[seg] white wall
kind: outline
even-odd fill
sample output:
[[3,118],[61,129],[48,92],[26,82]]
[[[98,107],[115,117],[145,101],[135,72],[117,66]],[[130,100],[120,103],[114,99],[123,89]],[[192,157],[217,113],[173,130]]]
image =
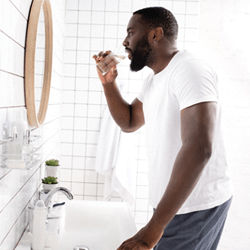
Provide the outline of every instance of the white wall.
[[229,162],[232,174],[235,191],[234,197],[220,245],[218,250],[228,250],[237,249],[246,250],[250,249],[250,201],[249,197],[250,185],[250,170],[249,166],[250,156],[249,152],[250,148],[250,86],[249,82],[250,76],[250,39],[249,32],[247,27],[250,22],[250,2],[246,0],[229,1],[225,0],[218,1],[214,0],[207,1],[201,0],[200,25],[200,36],[201,52],[214,66],[219,74],[221,98],[223,102],[224,112],[224,131]]
[[[67,24],[65,52],[65,81],[63,95],[63,114],[62,133],[60,183],[72,191],[76,199],[83,199],[102,200],[104,192],[104,178],[94,171],[95,166],[96,150],[103,110],[106,106],[106,100],[99,80],[96,73],[95,61],[91,57],[102,50],[113,49],[123,41],[126,35],[127,24],[132,15],[133,11],[149,6],[161,6],[165,7],[174,13],[179,23],[180,28],[179,39],[180,48],[194,48],[198,37],[198,16],[199,4],[197,0],[189,1],[182,0],[178,1],[112,0],[69,0],[67,10]],[[136,133],[134,149],[136,153],[137,174],[136,189],[136,202],[132,208],[134,217],[138,228],[145,225],[152,213],[152,208],[148,206],[147,163],[144,142],[144,127]],[[146,69],[135,74],[129,71],[129,61],[118,65],[118,82],[124,82],[124,92],[129,95],[127,101],[132,101],[138,94],[144,79],[150,71]],[[112,197],[110,201],[122,201],[118,194]]]
[[[38,129],[32,129],[32,134],[42,134],[41,148],[43,152],[42,160],[40,164],[36,165],[30,170],[23,170],[9,169],[0,167],[0,250],[13,250],[27,225],[27,207],[29,203],[34,197],[40,185],[44,170],[42,166],[45,159],[49,157],[59,157],[60,130],[61,110],[61,101],[63,78],[63,55],[65,31],[65,0],[51,0],[53,15],[54,41],[53,66],[51,94],[47,116],[43,126]],[[24,57],[26,28],[29,11],[32,0],[1,0],[0,3],[0,124],[6,121],[6,116],[14,111],[20,113],[22,109],[25,109],[24,86]],[[0,134],[0,142],[2,138],[2,134]]]

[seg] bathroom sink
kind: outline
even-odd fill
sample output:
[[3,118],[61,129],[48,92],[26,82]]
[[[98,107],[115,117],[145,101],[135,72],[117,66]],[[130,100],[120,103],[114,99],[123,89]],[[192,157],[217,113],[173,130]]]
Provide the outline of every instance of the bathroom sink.
[[79,245],[86,246],[90,250],[116,250],[122,242],[135,234],[137,230],[130,210],[128,204],[120,202],[90,201],[72,200],[70,201],[66,201],[65,208],[65,217],[61,224],[59,244],[59,250],[68,250],[73,249],[74,246]]

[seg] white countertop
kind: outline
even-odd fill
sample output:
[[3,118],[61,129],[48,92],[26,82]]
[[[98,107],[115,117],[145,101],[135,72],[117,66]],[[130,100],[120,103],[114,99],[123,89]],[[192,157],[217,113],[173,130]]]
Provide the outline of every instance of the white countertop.
[[26,231],[25,231],[18,245],[15,249],[16,250],[31,250],[31,234]]

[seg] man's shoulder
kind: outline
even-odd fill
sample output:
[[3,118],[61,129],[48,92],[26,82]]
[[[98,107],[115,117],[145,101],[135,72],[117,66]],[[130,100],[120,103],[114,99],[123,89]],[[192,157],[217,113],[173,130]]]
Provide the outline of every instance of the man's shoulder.
[[186,72],[192,72],[209,71],[215,73],[215,71],[213,68],[206,60],[191,53],[186,51],[184,51],[178,61],[178,64],[176,64],[175,71],[175,73],[179,74],[182,73],[182,74]]
[[172,59],[169,64],[165,69],[165,73],[171,74],[170,75],[175,73],[177,71],[175,70],[181,69],[184,65],[184,67],[189,64],[192,60],[197,60],[197,58],[191,53],[185,50],[180,50],[179,52],[175,54],[175,55]]

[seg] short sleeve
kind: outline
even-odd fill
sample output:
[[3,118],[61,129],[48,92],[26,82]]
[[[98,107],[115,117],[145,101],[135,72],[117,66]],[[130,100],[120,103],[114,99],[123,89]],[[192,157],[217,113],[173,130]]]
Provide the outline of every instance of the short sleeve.
[[218,102],[217,78],[216,74],[212,68],[208,64],[201,60],[195,59],[191,59],[183,62],[176,69],[172,79],[173,92],[179,102],[180,110],[196,104],[198,103],[211,101]]

